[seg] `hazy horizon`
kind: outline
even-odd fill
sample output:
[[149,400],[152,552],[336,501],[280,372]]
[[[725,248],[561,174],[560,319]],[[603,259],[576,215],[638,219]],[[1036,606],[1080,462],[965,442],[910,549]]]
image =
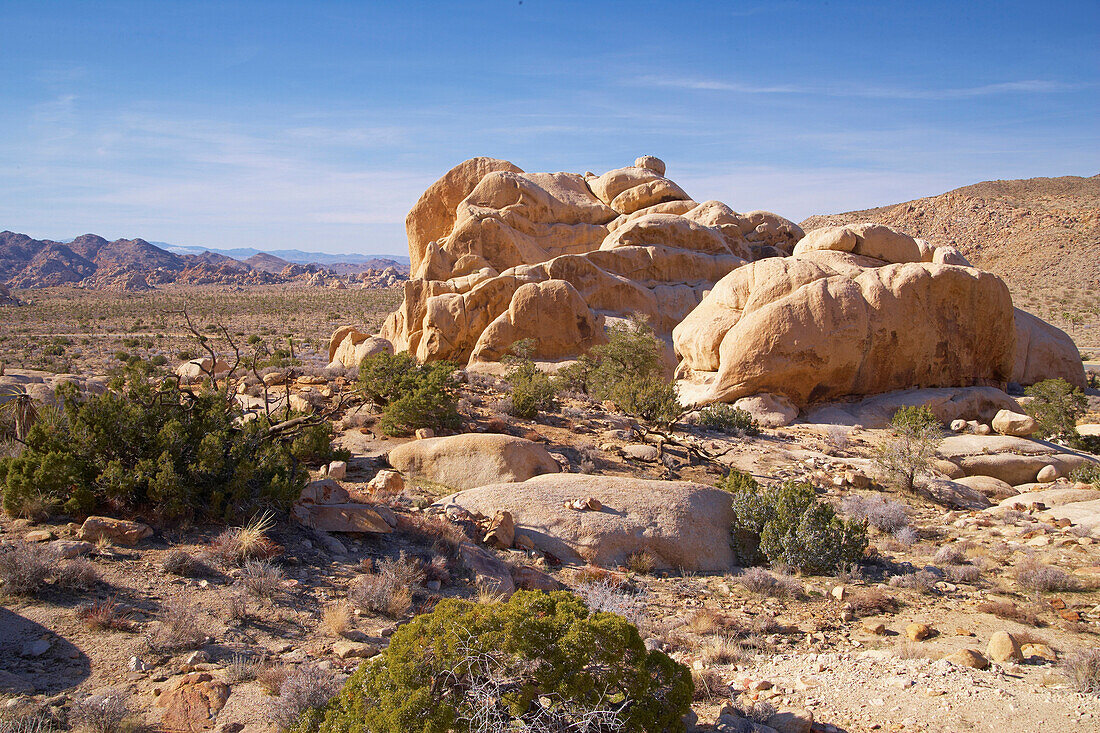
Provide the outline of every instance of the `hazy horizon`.
[[358,3],[9,3],[0,8],[0,20],[14,29],[0,64],[0,227],[46,239],[88,232],[188,246],[407,255],[403,218],[424,188],[458,162],[477,154],[508,159],[526,171],[606,171],[650,153],[667,161],[668,175],[697,200],[720,199],[737,210],[766,209],[796,221],[813,214],[861,209],[928,196],[984,180],[1095,174],[1100,168],[1100,62],[1095,36],[1100,6],[1083,2],[968,6],[936,1],[905,8],[866,3],[634,3],[627,5],[529,1],[478,5],[421,2],[373,7]]

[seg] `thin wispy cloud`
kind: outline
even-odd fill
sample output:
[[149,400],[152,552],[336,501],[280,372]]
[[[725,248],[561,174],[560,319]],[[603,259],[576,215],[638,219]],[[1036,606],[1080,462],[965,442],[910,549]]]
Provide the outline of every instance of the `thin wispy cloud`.
[[1026,80],[1002,82],[966,87],[935,89],[922,89],[858,84],[842,85],[793,85],[789,84],[763,85],[710,79],[660,76],[643,76],[629,81],[630,85],[698,91],[710,91],[757,95],[803,95],[889,99],[942,100],[975,98],[1003,94],[1051,94],[1077,91],[1092,86],[1084,83],[1071,83],[1049,80]]

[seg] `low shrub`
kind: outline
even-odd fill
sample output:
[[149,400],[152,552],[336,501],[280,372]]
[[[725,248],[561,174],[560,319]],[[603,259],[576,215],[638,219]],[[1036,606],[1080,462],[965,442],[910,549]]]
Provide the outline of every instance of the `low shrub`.
[[241,585],[247,593],[257,598],[274,599],[284,592],[286,579],[280,567],[264,560],[250,560],[245,562],[241,569],[239,579]]
[[191,606],[185,600],[176,600],[168,602],[162,611],[158,624],[146,640],[148,647],[155,651],[170,652],[197,648],[204,643],[206,636],[201,629],[197,615]]
[[89,629],[95,631],[113,630],[118,631],[130,631],[134,627],[130,611],[121,608],[111,598],[103,601],[98,601],[78,607],[76,611],[77,618]]
[[1095,487],[1100,487],[1100,463],[1096,462],[1088,462],[1078,467],[1071,472],[1070,477],[1073,481],[1091,484]]
[[733,531],[740,558],[745,562],[758,563],[764,558],[773,563],[781,563],[787,567],[810,573],[832,573],[845,564],[860,562],[868,545],[866,522],[839,519],[829,504],[819,501],[811,485],[792,482],[761,488],[752,478],[731,473],[724,483],[738,486],[733,491],[733,505],[735,516]]
[[709,406],[699,412],[699,424],[706,428],[719,431],[741,437],[759,434],[759,426],[751,414],[747,411],[725,403],[718,403]]
[[889,580],[889,586],[894,587],[915,590],[923,594],[930,594],[934,592],[936,583],[941,579],[932,572],[927,570],[922,570],[893,576]]
[[1032,398],[1025,407],[1026,412],[1035,419],[1038,426],[1037,437],[1064,438],[1076,436],[1076,420],[1086,413],[1088,405],[1087,398],[1081,390],[1061,378],[1041,381],[1026,388],[1025,393]]
[[417,561],[408,557],[403,551],[398,558],[389,558],[378,563],[376,572],[361,575],[354,579],[349,587],[348,598],[351,603],[364,610],[385,615],[391,618],[401,618],[412,608],[413,591],[425,581],[426,573]]
[[572,590],[591,611],[616,614],[634,625],[640,625],[644,620],[646,608],[645,597],[635,592],[630,592],[624,584],[609,574],[599,579],[592,579],[578,583]]
[[735,580],[750,593],[777,598],[790,598],[799,596],[802,592],[802,584],[795,578],[785,575],[771,573],[759,567],[746,568]]
[[43,414],[28,432],[24,451],[17,457],[0,459],[0,482],[5,512],[18,515],[28,503],[42,502],[76,516],[86,515],[103,506],[167,518],[196,515],[214,518],[235,518],[259,508],[287,508],[308,481],[308,472],[292,452],[292,437],[270,432],[272,425],[267,416],[241,423],[239,405],[214,390],[192,391],[180,388],[172,379],[152,383],[140,370],[132,369],[104,394],[81,398],[71,384],[57,390],[64,409]]
[[430,612],[397,629],[384,652],[353,674],[339,695],[321,711],[303,714],[295,730],[350,733],[416,730],[425,733],[461,730],[526,730],[530,721],[539,721],[549,730],[609,730],[627,730],[645,733],[685,731],[683,716],[688,712],[693,693],[690,671],[661,652],[647,650],[636,628],[616,615],[593,612],[571,593],[518,591],[505,603],[478,605],[455,599],[444,599]]
[[1024,590],[1040,593],[1044,592],[1073,591],[1079,589],[1080,584],[1072,575],[1061,569],[1044,564],[1033,558],[1027,558],[1018,565],[1015,573],[1017,584]]
[[1100,694],[1100,647],[1085,649],[1067,655],[1061,664],[1075,691],[1087,694]]
[[854,616],[859,617],[888,614],[895,612],[901,604],[893,595],[889,595],[880,588],[875,587],[858,591],[852,595],[849,600]]
[[218,534],[210,544],[209,549],[210,555],[224,566],[238,566],[250,560],[265,560],[277,555],[281,548],[266,535],[275,524],[274,514],[265,513],[254,517],[242,527],[230,527]]
[[162,562],[161,568],[164,573],[190,578],[210,576],[214,574],[213,569],[204,562],[185,551],[177,548],[169,551]]
[[529,357],[534,344],[531,339],[516,342],[512,347],[513,355],[505,356],[505,362],[510,366],[505,378],[511,387],[511,415],[527,419],[534,419],[539,411],[550,411],[556,406],[556,386],[548,375],[537,367]]
[[36,595],[45,585],[53,573],[58,561],[58,555],[43,544],[18,542],[0,547],[0,580],[4,581],[0,589],[4,594],[30,596]]
[[300,665],[283,680],[280,686],[277,699],[272,702],[267,716],[283,730],[295,725],[304,714],[315,713],[330,702],[340,690],[340,685],[331,671],[322,669],[314,665]]
[[882,532],[893,534],[909,526],[909,520],[908,509],[904,503],[890,500],[883,496],[877,495],[870,496],[852,495],[845,498],[841,505],[841,510],[850,517],[859,520],[864,520],[872,527]]
[[1038,627],[1044,624],[1034,611],[1020,607],[1014,603],[1007,601],[987,601],[980,604],[977,609],[980,613],[988,613],[1002,619],[1015,621],[1024,624]]
[[902,491],[911,492],[915,490],[918,478],[930,472],[932,459],[943,436],[943,425],[928,406],[907,406],[899,409],[891,420],[891,434],[876,449],[873,461],[884,474],[889,482]]
[[451,362],[436,362],[420,365],[407,352],[395,354],[381,353],[363,360],[360,365],[358,387],[364,396],[383,410],[380,425],[386,435],[408,435],[420,428],[430,428],[437,431],[457,429],[460,424],[460,416],[457,410],[457,383],[452,375],[456,367]]
[[76,726],[92,733],[120,733],[124,730],[127,719],[131,714],[128,694],[123,691],[110,691],[92,695],[74,704],[70,713],[70,719]]

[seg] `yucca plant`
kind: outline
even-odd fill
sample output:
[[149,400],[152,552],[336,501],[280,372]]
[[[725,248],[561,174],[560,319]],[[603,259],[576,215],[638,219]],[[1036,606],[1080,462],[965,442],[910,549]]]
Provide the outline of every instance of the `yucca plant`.
[[0,415],[0,439],[7,440],[14,439],[21,443],[25,443],[28,434],[38,418],[38,409],[34,399],[21,386],[7,386],[0,389]]

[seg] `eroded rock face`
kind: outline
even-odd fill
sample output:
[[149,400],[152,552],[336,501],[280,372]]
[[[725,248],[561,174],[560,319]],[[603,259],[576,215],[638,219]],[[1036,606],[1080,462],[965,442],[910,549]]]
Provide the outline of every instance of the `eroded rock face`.
[[792,222],[767,212],[738,213],[718,201],[696,202],[663,174],[664,163],[646,155],[633,165],[603,174],[525,173],[508,162],[481,158],[459,164],[428,189],[406,219],[414,277],[406,283],[404,303],[387,320],[381,335],[399,351],[407,350],[421,361],[450,360],[463,364],[498,360],[517,339],[535,339],[534,358],[552,360],[576,357],[605,340],[606,319],[626,318],[637,312],[648,316],[656,332],[669,342],[672,328],[700,302],[708,289],[725,274],[754,257],[788,253],[803,232]]

